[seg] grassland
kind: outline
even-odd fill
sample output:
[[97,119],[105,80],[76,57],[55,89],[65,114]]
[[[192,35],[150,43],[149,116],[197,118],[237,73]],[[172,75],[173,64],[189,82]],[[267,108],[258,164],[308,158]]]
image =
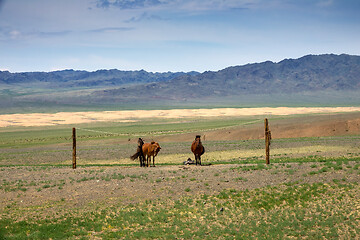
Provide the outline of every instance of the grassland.
[[[206,150],[202,161],[210,166],[183,166],[182,162],[192,156],[189,147],[194,135],[217,130],[226,133],[234,129],[261,126],[262,118],[199,118],[193,119],[144,120],[130,123],[103,123],[45,127],[12,127],[0,129],[0,190],[2,197],[0,201],[0,239],[183,239],[292,239],[355,239],[359,238],[360,214],[360,135],[300,138],[273,139],[271,146],[271,165],[264,165],[264,143],[263,139],[241,140],[203,140]],[[157,159],[155,168],[141,168],[127,158],[136,151],[136,137],[144,137],[146,141],[158,140],[162,148]],[[77,127],[78,151],[78,166],[76,170],[71,169],[71,127]],[[271,123],[285,119],[273,117]]]

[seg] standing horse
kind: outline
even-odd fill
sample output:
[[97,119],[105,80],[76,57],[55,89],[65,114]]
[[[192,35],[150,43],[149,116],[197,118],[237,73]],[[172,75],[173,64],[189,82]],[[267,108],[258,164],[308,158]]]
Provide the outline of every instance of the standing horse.
[[129,158],[132,160],[136,160],[135,159],[139,158],[140,163],[140,167],[145,167],[145,157],[143,153],[143,149],[142,149],[144,144],[143,140],[140,138],[138,139],[138,143],[137,152]]
[[205,149],[201,142],[200,135],[197,135],[191,146],[191,150],[194,154],[196,163],[196,165],[201,165],[201,155],[203,155],[205,151]]
[[156,157],[161,148],[159,144],[160,143],[154,142],[150,142],[152,143],[145,143],[142,148],[144,155],[145,156],[146,156],[147,163],[147,167],[149,167],[149,162],[151,166],[151,155],[153,158],[153,167],[155,167],[155,155]]

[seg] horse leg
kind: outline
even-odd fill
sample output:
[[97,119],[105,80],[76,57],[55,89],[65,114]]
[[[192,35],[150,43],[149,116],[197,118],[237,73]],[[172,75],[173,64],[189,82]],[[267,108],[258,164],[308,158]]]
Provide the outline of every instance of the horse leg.
[[145,158],[142,154],[140,157],[140,165],[141,167],[145,167]]
[[199,155],[199,164],[201,167],[201,155]]

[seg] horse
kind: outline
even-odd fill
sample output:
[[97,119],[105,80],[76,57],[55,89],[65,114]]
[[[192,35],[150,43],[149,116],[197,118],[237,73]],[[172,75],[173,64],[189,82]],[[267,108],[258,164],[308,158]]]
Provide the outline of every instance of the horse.
[[145,157],[143,153],[143,149],[144,141],[140,138],[138,139],[138,143],[137,152],[129,158],[132,160],[136,160],[135,159],[139,158],[140,163],[140,167],[145,167]]
[[161,148],[159,144],[159,143],[152,141],[154,142],[149,143],[145,143],[142,148],[142,150],[144,154],[145,157],[146,155],[147,167],[149,167],[149,161],[151,166],[151,155],[153,158],[153,167],[155,167],[155,155],[156,157]]
[[201,155],[203,155],[205,151],[205,149],[201,142],[200,135],[196,135],[196,137],[191,146],[191,150],[194,154],[196,163],[196,165],[201,165]]

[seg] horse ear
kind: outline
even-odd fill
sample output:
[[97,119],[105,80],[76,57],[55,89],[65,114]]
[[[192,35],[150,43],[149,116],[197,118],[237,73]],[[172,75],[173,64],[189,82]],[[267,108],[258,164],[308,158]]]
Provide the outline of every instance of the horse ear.
[[155,144],[154,140],[153,142],[152,140],[151,144]]

